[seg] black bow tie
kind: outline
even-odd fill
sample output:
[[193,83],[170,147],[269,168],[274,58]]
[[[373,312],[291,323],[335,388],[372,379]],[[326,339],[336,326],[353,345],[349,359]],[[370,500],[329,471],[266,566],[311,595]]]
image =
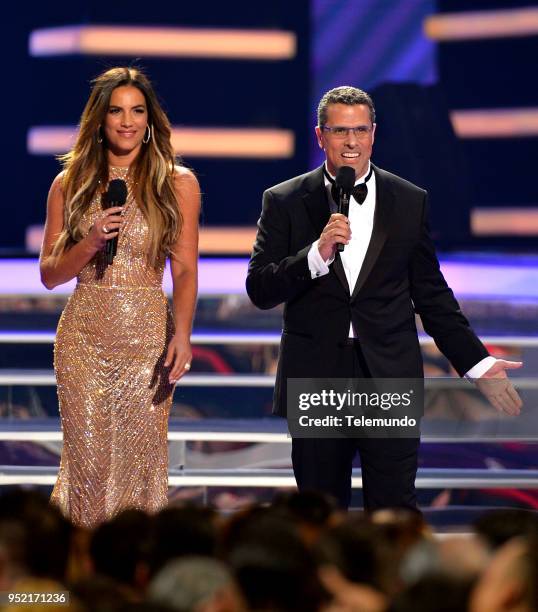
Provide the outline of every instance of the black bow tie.
[[[370,170],[363,183],[358,184],[353,187],[351,194],[358,204],[361,205],[365,201],[368,192],[368,188],[366,184],[372,175],[373,168],[370,166]],[[331,184],[331,194],[334,202],[338,203],[338,190],[336,186],[335,181],[329,174],[324,166],[323,172],[325,176]]]

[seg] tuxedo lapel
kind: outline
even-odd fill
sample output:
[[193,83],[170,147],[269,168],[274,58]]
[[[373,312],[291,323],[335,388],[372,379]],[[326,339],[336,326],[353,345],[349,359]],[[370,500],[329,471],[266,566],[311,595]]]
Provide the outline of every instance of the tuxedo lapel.
[[[324,182],[323,173],[323,165],[310,174],[305,183],[306,192],[302,197],[311,222],[315,229],[318,238],[328,222],[331,214],[327,192]],[[333,266],[335,273],[349,295],[350,290],[340,257],[337,253]]]
[[307,212],[311,222],[315,229],[316,236],[319,236],[330,218],[330,209],[326,191],[323,179],[323,167],[320,167],[309,174],[304,183],[305,192],[302,196]]
[[334,261],[333,266],[335,273],[345,289],[348,295],[350,295],[350,289],[349,285],[343,266],[339,252],[336,252]]
[[392,217],[392,213],[395,202],[394,195],[388,180],[382,171],[372,164],[374,170],[376,182],[376,202],[372,235],[359,275],[352,294],[351,299],[355,298],[367,279],[375,263],[386,240]]

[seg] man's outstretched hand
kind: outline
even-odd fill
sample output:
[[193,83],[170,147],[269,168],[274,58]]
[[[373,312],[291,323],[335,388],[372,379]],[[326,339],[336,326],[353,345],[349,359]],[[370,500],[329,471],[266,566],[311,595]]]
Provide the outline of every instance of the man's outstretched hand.
[[505,413],[512,416],[516,416],[520,414],[522,405],[522,401],[519,395],[509,379],[505,370],[518,369],[523,365],[522,362],[517,362],[497,359],[494,365],[479,378],[474,380],[477,387],[494,407],[501,413]]

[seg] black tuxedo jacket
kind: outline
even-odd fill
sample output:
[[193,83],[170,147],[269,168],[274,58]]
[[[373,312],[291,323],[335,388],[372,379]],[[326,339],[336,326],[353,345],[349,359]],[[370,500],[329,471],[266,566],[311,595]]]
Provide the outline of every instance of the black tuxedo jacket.
[[251,301],[261,309],[268,309],[285,302],[284,319],[274,397],[274,414],[286,415],[286,378],[340,377],[339,354],[343,341],[348,337],[351,319],[371,376],[378,378],[422,378],[423,368],[415,321],[415,312],[420,315],[425,329],[461,376],[489,354],[470,327],[442,274],[429,232],[427,195],[425,191],[397,176],[373,166],[376,180],[376,205],[371,240],[355,287],[350,291],[340,258],[337,256],[327,275],[312,280],[306,257],[312,243],[318,239],[331,214],[323,176],[323,167],[289,180],[265,191],[257,235],[249,265],[246,287]]

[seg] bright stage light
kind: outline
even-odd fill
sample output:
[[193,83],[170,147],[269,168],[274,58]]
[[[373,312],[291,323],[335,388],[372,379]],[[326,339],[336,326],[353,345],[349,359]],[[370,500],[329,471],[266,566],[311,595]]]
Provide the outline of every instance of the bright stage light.
[[507,236],[538,236],[538,208],[534,207],[524,208],[515,207],[493,208],[482,207],[472,209],[471,214],[471,227],[473,235],[478,236],[492,236],[496,235]]
[[434,40],[446,42],[462,40],[531,36],[538,34],[538,8],[534,7],[502,10],[473,11],[432,15],[424,20],[424,32],[427,37]]
[[538,108],[508,108],[506,109],[487,109],[457,110],[450,113],[452,124],[457,135],[462,138],[509,138],[538,136]]
[[76,54],[89,55],[102,55],[180,57],[253,60],[285,60],[295,57],[297,42],[294,32],[275,30],[255,30],[198,28],[105,26],[74,26],[40,29],[32,32],[29,41],[29,53],[33,56],[50,56]]

